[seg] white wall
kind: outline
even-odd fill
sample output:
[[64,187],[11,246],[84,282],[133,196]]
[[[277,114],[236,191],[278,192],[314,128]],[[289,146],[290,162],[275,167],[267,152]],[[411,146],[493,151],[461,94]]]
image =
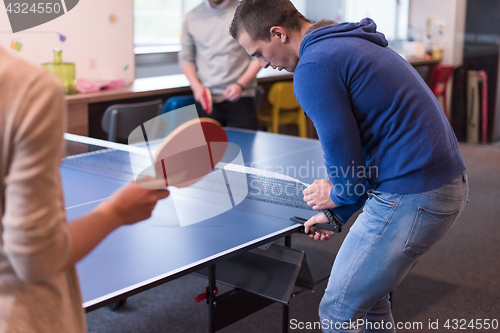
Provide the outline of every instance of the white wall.
[[[428,19],[432,20],[433,26],[429,29],[433,37],[429,40],[431,44],[439,44],[444,47],[444,51],[442,63],[445,64],[461,65],[462,61],[463,43],[463,38],[465,27],[466,0],[411,0],[410,5],[409,23],[412,27],[414,32],[415,40],[420,41],[424,41],[428,30],[427,25]],[[444,24],[444,32],[442,36],[437,33],[437,29],[440,24]]]
[[307,17],[307,1],[305,0],[290,0],[297,10],[302,14]]
[[306,17],[314,22],[324,18],[340,21],[343,21],[344,17],[343,0],[290,0],[294,5],[298,11],[302,13]]
[[[0,4],[0,46],[35,64],[53,61],[53,49],[58,48],[63,50],[63,62],[72,62],[76,64],[76,79],[124,79],[127,83],[133,81],[135,69],[133,47],[133,0],[81,0],[72,10],[54,20],[33,28],[17,33],[12,32],[5,7]],[[11,48],[12,41],[22,43],[22,48],[20,52]],[[115,15],[116,23],[110,23],[110,15]],[[66,37],[66,42],[60,41],[58,33]]]
[[310,0],[307,4],[307,17],[314,22],[319,20],[325,18],[333,20],[340,22],[344,21],[344,11],[344,1],[340,0]]

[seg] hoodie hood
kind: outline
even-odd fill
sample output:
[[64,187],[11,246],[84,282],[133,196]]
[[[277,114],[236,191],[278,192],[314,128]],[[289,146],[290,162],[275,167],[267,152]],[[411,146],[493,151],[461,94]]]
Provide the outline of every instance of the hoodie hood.
[[376,31],[377,26],[373,20],[369,18],[365,18],[357,23],[344,23],[334,24],[337,22],[323,19],[312,25],[305,33],[301,44],[299,56],[302,56],[302,54],[307,47],[317,42],[328,38],[349,37],[356,37],[365,39],[383,47],[388,47],[388,42],[383,34]]

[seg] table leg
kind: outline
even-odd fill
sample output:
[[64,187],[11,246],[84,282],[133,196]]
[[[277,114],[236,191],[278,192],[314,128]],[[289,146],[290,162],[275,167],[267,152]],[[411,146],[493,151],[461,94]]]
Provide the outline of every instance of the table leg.
[[215,312],[216,300],[216,264],[209,266],[209,280],[208,295],[207,300],[209,307],[209,317],[208,332],[211,333],[215,332],[214,327]]
[[[282,313],[282,333],[287,333],[288,331],[289,317],[289,304],[283,304]],[[284,243],[285,247],[291,247],[291,235],[289,235],[285,237]]]

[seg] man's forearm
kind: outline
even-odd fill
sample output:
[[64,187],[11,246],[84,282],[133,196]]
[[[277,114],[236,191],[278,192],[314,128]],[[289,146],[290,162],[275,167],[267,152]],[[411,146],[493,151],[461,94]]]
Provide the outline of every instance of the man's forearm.
[[250,64],[247,69],[244,73],[237,81],[237,83],[244,87],[246,87],[256,76],[262,67],[261,66],[257,61],[253,60]]
[[189,81],[192,88],[196,88],[202,86],[201,82],[200,82],[196,72],[196,68],[194,64],[189,64],[182,67],[182,71],[185,75]]

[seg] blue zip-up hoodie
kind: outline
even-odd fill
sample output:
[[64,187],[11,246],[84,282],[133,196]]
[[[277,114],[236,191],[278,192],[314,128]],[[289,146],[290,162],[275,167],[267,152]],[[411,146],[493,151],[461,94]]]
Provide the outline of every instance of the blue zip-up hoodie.
[[294,91],[299,103],[315,125],[324,153],[325,162],[333,186],[331,196],[334,203],[341,206],[332,210],[345,221],[364,204],[367,196],[364,190],[373,189],[393,193],[415,193],[429,191],[449,182],[465,170],[465,165],[458,148],[458,142],[450,125],[436,98],[427,85],[411,65],[389,47],[384,35],[376,31],[376,23],[367,18],[358,23],[344,23],[324,26],[325,20],[320,21],[311,27],[304,36],[300,49],[300,59],[294,73]]

